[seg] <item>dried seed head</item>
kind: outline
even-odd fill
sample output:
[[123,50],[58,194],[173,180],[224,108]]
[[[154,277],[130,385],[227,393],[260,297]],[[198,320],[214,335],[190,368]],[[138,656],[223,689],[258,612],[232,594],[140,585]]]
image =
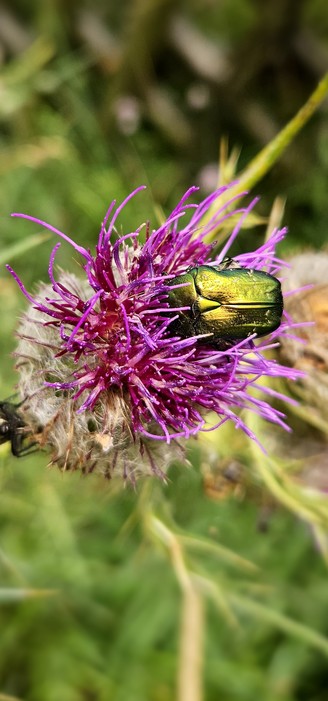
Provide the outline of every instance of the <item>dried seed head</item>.
[[[58,388],[48,384],[54,381],[60,386],[74,370],[74,360],[68,356],[61,355],[57,328],[44,323],[44,314],[31,305],[22,318],[17,333],[19,340],[15,355],[17,359],[16,367],[20,374],[19,390],[22,397],[29,397],[19,410],[26,423],[32,428],[35,438],[42,447],[51,448],[52,454],[51,463],[55,463],[63,470],[81,470],[85,474],[95,471],[103,474],[109,478],[119,475],[132,482],[141,474],[155,474],[165,479],[165,470],[172,460],[185,455],[175,440],[170,444],[153,440],[135,433],[131,424],[131,410],[128,396],[121,395],[114,387],[111,391],[101,393],[94,408],[78,412],[88,395],[86,391],[78,398],[72,397],[72,391]],[[88,283],[69,273],[61,273],[58,282],[86,301],[90,291]],[[53,293],[52,285],[41,285],[36,298],[44,303]]]
[[301,396],[305,402],[317,416],[328,421],[328,285],[327,281],[328,263],[328,254],[324,252],[307,252],[294,256],[289,262],[291,267],[283,284],[284,293],[299,290],[285,297],[285,311],[292,316],[295,323],[299,323],[298,336],[304,340],[303,344],[288,335],[281,335],[281,352],[282,358],[296,368],[305,371],[305,376],[299,379],[298,385]]

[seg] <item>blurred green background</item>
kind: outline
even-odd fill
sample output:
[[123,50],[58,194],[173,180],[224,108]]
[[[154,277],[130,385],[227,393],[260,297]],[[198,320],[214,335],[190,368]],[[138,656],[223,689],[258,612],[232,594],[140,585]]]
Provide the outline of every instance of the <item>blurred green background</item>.
[[[10,261],[30,291],[37,280],[45,280],[52,237],[28,251],[39,229],[31,223],[9,219],[15,210],[43,218],[84,245],[92,247],[108,204],[115,197],[119,202],[137,185],[148,184],[147,192],[132,201],[120,219],[123,227],[133,229],[148,218],[156,227],[160,207],[167,213],[191,184],[200,185],[200,198],[216,188],[219,142],[226,137],[230,148],[240,147],[239,167],[243,168],[298,110],[328,67],[328,17],[326,0],[146,0],[116,1],[12,0],[0,4],[0,263],[1,345],[0,398],[11,396],[15,381],[13,352],[16,320],[25,302],[3,264]],[[168,701],[175,698],[179,659],[179,627],[181,596],[167,553],[147,532],[140,495],[144,487],[121,490],[98,477],[85,478],[46,469],[46,454],[15,461],[5,445],[0,453],[0,699],[35,701]],[[213,578],[224,595],[251,592],[255,599],[325,635],[328,631],[328,575],[309,527],[267,501],[254,484],[254,499],[232,495],[214,499],[203,486],[200,449],[192,448],[192,468],[172,467],[168,486],[156,486],[150,498],[166,521],[196,537],[207,537],[257,564],[259,571],[251,575],[208,553],[188,556],[189,565]],[[211,701],[278,701],[325,701],[328,687],[327,655],[270,623],[265,615],[251,616],[244,610],[235,626],[208,602],[204,663],[204,699]],[[327,236],[328,119],[325,104],[256,189],[262,197],[258,212],[266,216],[277,193],[288,198],[284,220],[291,232],[284,251],[323,246]],[[72,269],[71,250],[63,244],[57,260]],[[263,231],[252,232],[254,248],[260,241]],[[239,238],[238,246],[247,248],[248,234]]]

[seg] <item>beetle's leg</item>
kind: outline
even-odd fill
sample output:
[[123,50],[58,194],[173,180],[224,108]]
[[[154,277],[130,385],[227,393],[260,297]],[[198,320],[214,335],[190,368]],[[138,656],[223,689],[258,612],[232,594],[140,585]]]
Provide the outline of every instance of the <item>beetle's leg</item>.
[[191,305],[190,310],[191,308],[191,314],[194,319],[200,318],[199,317],[200,315],[198,307],[197,302],[193,302]]
[[243,266],[232,258],[231,257],[227,257],[222,260],[222,262],[218,265],[217,270],[221,271],[229,269],[239,269],[243,267]]
[[[25,457],[31,454],[38,452],[40,447],[38,443],[34,442],[21,449],[17,457]],[[33,447],[36,446],[38,447]]]
[[21,434],[16,434],[14,433],[11,437],[11,449],[12,453],[15,457],[19,457],[22,449],[23,447],[23,438]]
[[228,257],[227,257],[223,259],[219,266],[219,269],[222,270],[229,269],[232,265],[234,262],[232,258]]
[[[37,450],[32,447],[36,445],[35,441],[26,445],[25,446],[23,442],[25,437],[22,433],[18,434],[14,434],[11,439],[11,446],[12,454],[16,457],[20,457],[25,456],[31,452],[35,452]],[[30,449],[33,448],[33,450]]]

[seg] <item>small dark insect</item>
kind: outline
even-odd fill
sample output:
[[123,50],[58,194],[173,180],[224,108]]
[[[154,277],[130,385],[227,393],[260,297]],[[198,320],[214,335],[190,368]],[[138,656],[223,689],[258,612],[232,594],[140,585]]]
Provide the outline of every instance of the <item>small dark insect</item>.
[[16,405],[7,401],[2,401],[0,404],[0,445],[10,440],[12,454],[17,457],[29,454],[29,452],[34,452],[32,449],[33,444],[31,442],[24,446],[24,441],[28,434],[25,423],[22,417],[18,414],[17,410],[21,404]]

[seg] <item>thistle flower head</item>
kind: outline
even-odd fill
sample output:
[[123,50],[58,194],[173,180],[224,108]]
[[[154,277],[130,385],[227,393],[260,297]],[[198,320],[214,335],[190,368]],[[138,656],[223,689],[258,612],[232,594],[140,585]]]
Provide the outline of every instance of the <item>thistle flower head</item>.
[[[15,273],[10,270],[30,304],[18,328],[17,367],[20,374],[19,389],[22,397],[29,397],[24,405],[25,420],[39,432],[40,442],[52,448],[53,458],[61,467],[80,468],[87,472],[97,469],[110,476],[116,472],[131,478],[136,473],[162,473],[176,452],[176,442],[205,429],[206,413],[216,412],[215,427],[230,419],[255,439],[240,416],[240,409],[254,410],[262,417],[287,428],[283,414],[249,389],[256,389],[261,378],[278,376],[297,377],[297,372],[264,357],[263,351],[274,346],[278,336],[289,327],[286,320],[266,339],[254,342],[256,334],[221,347],[198,334],[183,339],[177,332],[175,323],[182,308],[172,309],[168,297],[168,282],[192,266],[205,264],[220,265],[255,202],[233,211],[224,186],[197,205],[187,202],[198,188],[190,188],[162,226],[152,231],[148,223],[127,234],[118,235],[115,228],[119,214],[130,198],[143,188],[137,188],[118,208],[113,201],[101,226],[95,253],[81,246],[56,229],[32,217],[20,215],[46,227],[70,244],[82,258],[81,275],[53,271],[59,241],[53,249],[49,264],[49,284],[41,285],[35,297],[31,296]],[[282,263],[276,256],[275,247],[285,235],[285,229],[274,231],[270,239],[254,252],[236,256],[238,266],[278,274]],[[205,242],[206,236],[231,216],[235,220],[239,219],[221,253],[211,259],[213,246]],[[185,217],[188,210],[192,213],[186,224]]]

